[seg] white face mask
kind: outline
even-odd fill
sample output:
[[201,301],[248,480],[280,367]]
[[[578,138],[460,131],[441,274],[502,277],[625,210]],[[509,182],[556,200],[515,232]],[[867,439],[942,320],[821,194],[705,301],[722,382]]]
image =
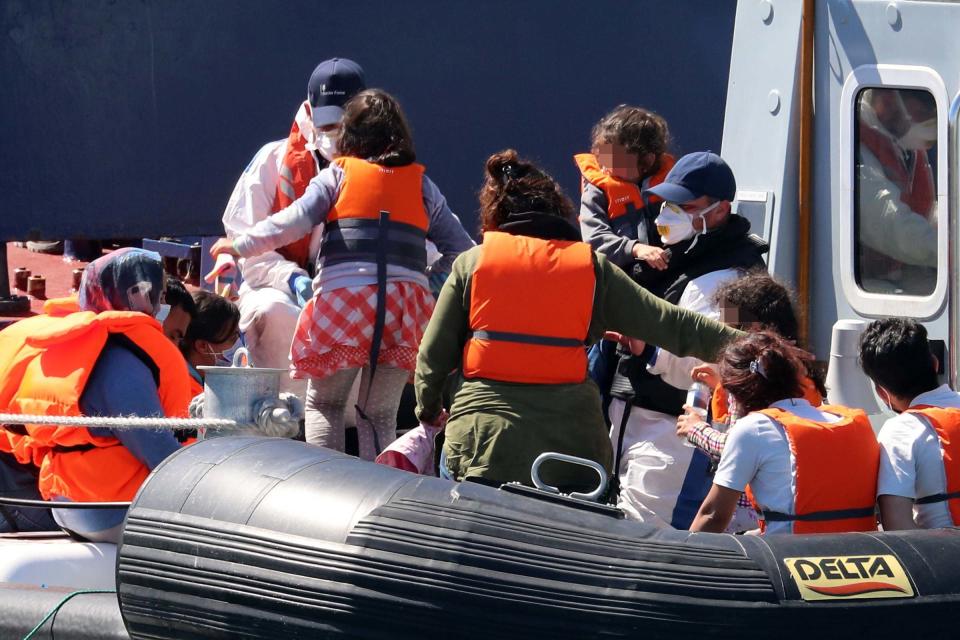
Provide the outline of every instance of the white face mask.
[[237,350],[243,346],[243,340],[241,335],[229,348],[222,351],[214,351],[213,349],[209,349],[207,353],[215,358],[214,366],[221,366],[228,367],[232,366],[233,358]]
[[318,151],[328,162],[332,162],[336,158],[338,153],[337,144],[337,139],[336,135],[332,135],[328,132],[319,132],[317,136],[316,147]]
[[908,150],[925,151],[937,142],[937,119],[935,117],[919,123],[913,121],[906,133],[899,137],[898,142],[903,148]]
[[167,318],[171,310],[171,306],[166,304],[160,304],[157,312],[155,316],[155,319],[162,324]]
[[[718,201],[696,212],[691,213],[685,212],[674,203],[664,202],[655,223],[660,234],[662,243],[666,246],[673,245],[688,239],[697,234],[693,221],[697,217],[701,217],[701,234],[705,233],[706,227],[704,216],[719,205]],[[693,243],[688,250],[692,249]]]

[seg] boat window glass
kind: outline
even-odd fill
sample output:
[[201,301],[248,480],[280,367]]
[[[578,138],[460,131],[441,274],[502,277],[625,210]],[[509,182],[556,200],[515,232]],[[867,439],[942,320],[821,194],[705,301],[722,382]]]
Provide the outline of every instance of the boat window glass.
[[894,295],[928,296],[936,289],[938,256],[937,193],[937,111],[935,97],[927,90],[873,87],[859,91],[856,101],[854,207],[855,278],[860,290],[871,293]]

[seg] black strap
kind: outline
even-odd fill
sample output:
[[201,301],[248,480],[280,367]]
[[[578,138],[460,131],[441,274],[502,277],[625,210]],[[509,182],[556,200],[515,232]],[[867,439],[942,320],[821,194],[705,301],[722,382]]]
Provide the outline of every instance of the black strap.
[[92,502],[54,501],[23,499],[4,497],[0,497],[0,505],[12,506],[21,508],[62,509],[115,509],[128,508],[132,502]]
[[24,424],[4,424],[4,425],[0,425],[3,429],[16,435],[25,436],[29,435]]
[[613,475],[608,494],[608,501],[612,504],[616,504],[620,489],[619,470],[623,452],[623,444],[628,421],[632,408],[632,404],[628,402],[623,402],[624,407],[622,417],[620,421],[619,430],[614,458]]
[[375,319],[371,344],[369,362],[370,374],[362,408],[359,404],[355,406],[358,416],[366,422],[372,431],[376,456],[382,452],[375,427],[364,411],[368,404],[374,381],[385,325],[386,302],[387,250],[389,238],[389,211],[380,211],[376,258],[377,274],[377,291]]
[[584,341],[572,338],[565,338],[518,333],[496,331],[476,330],[471,332],[470,337],[474,339],[511,342],[536,345],[540,346],[563,347],[584,347]]
[[867,507],[814,512],[805,514],[787,514],[780,512],[762,510],[763,519],[768,522],[787,522],[792,521],[815,522],[858,518],[871,516],[875,514],[875,508],[873,504]]
[[960,492],[951,492],[949,493],[941,493],[935,494],[918,499],[913,502],[916,504],[930,504],[948,501],[954,499],[960,499]]

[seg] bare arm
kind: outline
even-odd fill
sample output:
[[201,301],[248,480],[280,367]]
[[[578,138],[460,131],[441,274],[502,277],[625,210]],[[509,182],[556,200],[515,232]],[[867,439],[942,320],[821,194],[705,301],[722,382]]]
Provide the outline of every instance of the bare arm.
[[705,532],[720,533],[724,531],[732,519],[741,492],[730,489],[719,485],[713,484],[690,528],[690,532]]
[[884,531],[907,530],[919,529],[913,518],[913,500],[902,496],[886,495],[880,495],[878,499],[882,526]]

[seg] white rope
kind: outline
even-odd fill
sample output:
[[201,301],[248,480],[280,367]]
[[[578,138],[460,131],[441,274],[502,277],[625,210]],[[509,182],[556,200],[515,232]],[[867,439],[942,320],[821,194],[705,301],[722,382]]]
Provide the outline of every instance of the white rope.
[[67,426],[72,427],[105,427],[113,429],[148,429],[152,430],[165,429],[182,430],[203,428],[222,429],[233,429],[244,425],[239,425],[236,421],[229,419],[201,418],[170,418],[148,417],[98,417],[76,416],[50,416],[26,414],[0,414],[0,424],[19,424]]

